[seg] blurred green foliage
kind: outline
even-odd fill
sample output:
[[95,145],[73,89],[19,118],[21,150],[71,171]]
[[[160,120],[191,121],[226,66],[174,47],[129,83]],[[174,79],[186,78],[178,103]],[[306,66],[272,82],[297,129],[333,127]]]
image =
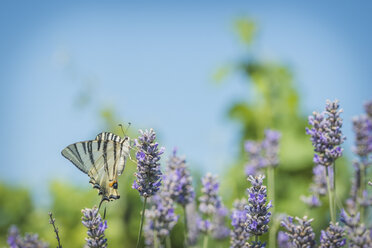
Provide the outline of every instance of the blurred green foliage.
[[[245,99],[237,100],[230,106],[227,114],[229,118],[240,125],[240,152],[239,159],[227,170],[222,182],[226,202],[231,203],[234,199],[244,197],[248,183],[245,179],[244,166],[248,159],[242,146],[246,140],[263,140],[264,130],[268,128],[278,130],[282,133],[280,144],[280,164],[277,168],[275,177],[276,187],[275,192],[276,198],[274,203],[276,212],[297,216],[307,215],[315,219],[313,226],[316,232],[320,232],[320,228],[324,228],[329,220],[328,205],[327,199],[323,199],[323,207],[314,210],[310,209],[300,200],[300,195],[309,195],[308,188],[312,178],[312,169],[314,165],[312,161],[313,151],[309,136],[304,132],[307,125],[307,117],[300,114],[300,96],[295,86],[293,74],[285,64],[264,61],[250,52],[254,50],[252,37],[257,30],[253,21],[245,20],[238,20],[236,29],[242,43],[246,48],[242,58],[236,64],[230,65],[229,69],[223,67],[222,72],[215,74],[221,76],[223,71],[242,75],[243,81],[247,86],[247,95]],[[339,159],[337,163],[337,181],[347,182],[337,185],[338,197],[342,202],[345,198],[349,187],[349,176],[346,159]],[[216,77],[220,85],[222,80],[228,81],[229,75],[225,72],[222,77]]]
[[[234,199],[244,197],[246,189],[249,186],[244,173],[244,165],[247,160],[246,154],[243,150],[243,142],[249,139],[258,140],[263,139],[264,129],[269,128],[279,130],[282,134],[280,156],[280,164],[276,171],[276,189],[275,212],[280,213],[285,213],[298,216],[308,215],[315,218],[313,225],[316,232],[325,227],[329,218],[327,201],[323,198],[323,206],[315,210],[309,209],[300,200],[300,195],[307,195],[312,176],[312,163],[313,150],[309,138],[305,133],[307,118],[300,113],[300,98],[294,83],[293,74],[287,66],[279,63],[266,62],[251,54],[254,38],[257,32],[257,28],[253,20],[241,19],[236,22],[235,28],[245,49],[243,58],[235,64],[222,67],[214,76],[217,82],[228,81],[229,75],[236,74],[243,75],[243,81],[247,86],[247,98],[233,101],[226,116],[239,124],[240,139],[238,144],[241,149],[238,157],[220,177],[222,194],[225,205],[231,208]],[[63,247],[83,247],[86,230],[80,222],[82,208],[89,208],[99,204],[100,198],[95,190],[86,187],[82,189],[64,182],[54,182],[50,185],[51,203],[50,209],[35,208],[27,189],[6,185],[0,185],[0,246],[5,245],[7,230],[11,224],[17,225],[24,232],[30,232],[37,233],[52,246],[56,246],[56,242],[52,228],[48,223],[48,211],[51,210],[59,228]],[[103,206],[107,208],[108,227],[106,234],[110,247],[134,247],[137,235],[142,201],[137,191],[130,188],[135,176],[136,165],[128,159],[125,172],[119,179],[120,200],[108,203]],[[117,124],[121,123],[125,124],[116,114],[113,108],[105,108],[100,112],[100,117],[103,121],[102,130],[111,131],[117,134],[123,134]],[[172,232],[171,240],[174,247],[181,247],[183,240],[183,223],[178,223]],[[337,181],[349,182],[345,158],[337,163]],[[348,182],[337,185],[339,199],[343,200],[348,190]],[[194,181],[197,185],[200,178],[200,171],[193,171]],[[136,133],[130,132],[136,128],[129,128],[129,137],[136,137]],[[220,244],[224,247],[229,243],[227,239]],[[181,209],[176,209],[177,213],[182,214]],[[81,100],[91,99],[88,95]],[[215,245],[214,241],[210,242],[211,247]],[[198,185],[195,193],[199,194]],[[219,87],[229,87],[224,84]]]

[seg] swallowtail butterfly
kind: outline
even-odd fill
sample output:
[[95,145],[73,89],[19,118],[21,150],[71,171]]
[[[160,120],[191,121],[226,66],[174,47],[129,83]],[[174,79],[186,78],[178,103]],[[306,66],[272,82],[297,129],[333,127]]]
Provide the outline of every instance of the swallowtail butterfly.
[[106,132],[102,132],[96,136],[95,140],[74,143],[62,150],[62,155],[74,164],[79,169],[90,177],[90,182],[94,188],[98,189],[99,193],[102,197],[100,204],[101,205],[103,201],[112,201],[120,198],[118,191],[118,182],[117,178],[121,175],[125,167],[126,160],[130,155],[130,141],[129,137],[122,138],[112,133]]

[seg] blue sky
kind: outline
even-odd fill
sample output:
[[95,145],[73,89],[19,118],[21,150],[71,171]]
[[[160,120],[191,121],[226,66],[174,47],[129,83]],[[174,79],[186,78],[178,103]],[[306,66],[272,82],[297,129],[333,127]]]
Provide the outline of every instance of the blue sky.
[[[230,78],[231,83],[220,86],[213,85],[211,78],[216,69],[241,57],[244,49],[232,31],[233,20],[246,15],[257,21],[259,31],[253,53],[266,60],[284,62],[294,71],[297,87],[301,93],[303,114],[322,109],[326,99],[340,99],[345,112],[345,133],[349,136],[348,146],[352,140],[350,118],[362,111],[362,103],[372,98],[371,69],[372,41],[371,4],[364,3],[359,5],[337,1],[312,1],[308,3],[296,1],[280,1],[269,3],[258,1],[199,2],[177,3],[165,2],[134,4],[96,1],[74,2],[27,1],[14,3],[9,1],[0,7],[0,63],[1,125],[4,141],[0,143],[0,179],[4,181],[38,188],[43,193],[51,179],[59,178],[84,186],[88,179],[72,166],[59,153],[67,144],[92,138],[103,129],[98,112],[103,107],[114,107],[119,115],[140,128],[155,128],[163,145],[170,151],[176,145],[193,166],[216,173],[220,172],[233,160],[237,149],[237,127],[225,118],[226,107],[233,100],[247,98],[249,89],[236,78]],[[89,107],[76,109],[76,97],[87,92],[95,96]]]

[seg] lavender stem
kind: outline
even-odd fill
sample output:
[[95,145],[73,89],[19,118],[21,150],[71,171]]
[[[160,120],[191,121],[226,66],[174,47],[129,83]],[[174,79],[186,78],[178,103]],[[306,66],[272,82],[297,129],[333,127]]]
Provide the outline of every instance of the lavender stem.
[[208,246],[208,235],[205,235],[204,237],[203,244],[203,248],[207,248]]
[[144,201],[142,213],[140,225],[139,233],[137,241],[137,243],[136,247],[138,248],[139,246],[142,233],[143,226],[144,220],[145,211],[146,207],[147,197],[144,197]]
[[[270,166],[268,168],[268,198],[271,199],[273,207],[272,208],[272,216],[276,215],[275,214],[274,212],[275,202],[275,180],[274,167]],[[271,248],[275,248],[276,246],[276,230],[272,229],[271,230],[269,236],[269,247]]]
[[183,206],[184,216],[184,247],[187,248],[188,244],[188,230],[187,215],[186,206]]
[[336,219],[334,214],[333,199],[333,193],[331,187],[329,176],[328,170],[326,169],[325,171],[327,183],[328,196],[329,200],[329,206],[330,210],[331,220],[333,223],[336,223],[335,220]]

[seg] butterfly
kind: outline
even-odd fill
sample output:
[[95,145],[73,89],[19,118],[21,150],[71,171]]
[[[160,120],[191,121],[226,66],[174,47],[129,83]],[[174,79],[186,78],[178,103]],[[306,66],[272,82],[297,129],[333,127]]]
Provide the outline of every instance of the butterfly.
[[102,197],[99,208],[104,201],[112,201],[120,198],[118,191],[118,177],[123,173],[127,158],[130,157],[130,141],[129,137],[121,138],[120,136],[107,132],[102,132],[96,136],[95,140],[84,141],[75,143],[68,146],[61,152],[63,156],[74,164],[79,169],[90,177],[90,183],[97,189]]

